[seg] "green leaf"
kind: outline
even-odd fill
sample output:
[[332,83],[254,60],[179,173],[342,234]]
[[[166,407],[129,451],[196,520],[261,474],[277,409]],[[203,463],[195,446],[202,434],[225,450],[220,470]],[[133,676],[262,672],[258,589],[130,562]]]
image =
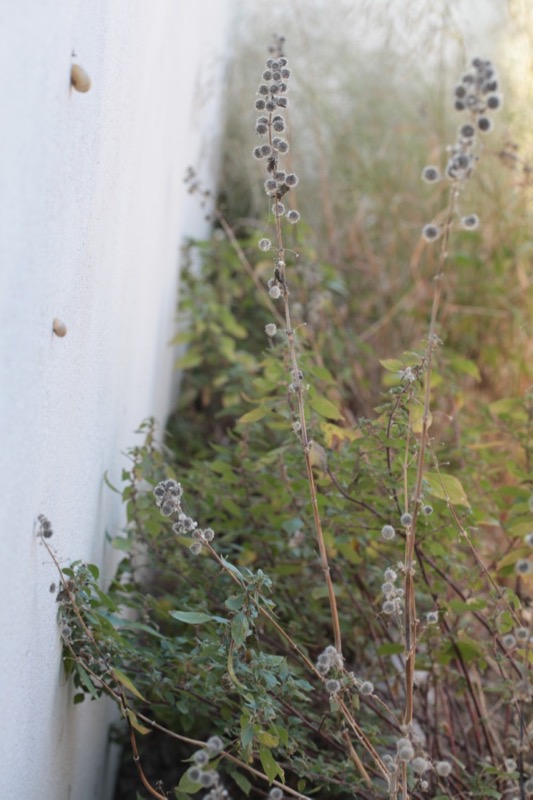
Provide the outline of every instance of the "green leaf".
[[453,597],[449,602],[449,606],[455,613],[472,612],[482,611],[486,606],[486,601],[482,599],[472,599],[465,602]]
[[480,792],[475,792],[473,796],[477,796],[485,800],[485,798],[496,798],[496,800],[501,800],[502,796],[501,792],[487,786],[483,786]]
[[231,632],[232,638],[237,647],[241,647],[245,642],[250,633],[250,628],[248,620],[246,616],[243,612],[240,612],[234,616],[231,623]]
[[99,695],[97,688],[95,687],[91,678],[79,663],[75,663],[74,669],[78,677],[80,683],[91,696],[93,699],[97,699]]
[[219,306],[219,315],[220,321],[226,332],[239,339],[247,338],[248,334],[247,330],[237,322],[235,318],[228,308],[224,306]]
[[259,748],[259,755],[263,770],[267,776],[270,782],[274,781],[278,775],[284,782],[284,772],[280,765],[275,760],[270,749],[262,745]]
[[399,643],[386,643],[378,647],[377,651],[376,651],[378,655],[392,655],[399,654],[404,652],[404,646]]
[[353,564],[360,564],[363,560],[362,556],[357,552],[356,546],[356,542],[352,540],[352,541],[340,543],[337,544],[337,548],[340,554],[349,562]]
[[233,611],[239,611],[242,607],[244,601],[244,597],[241,593],[240,595],[233,595],[227,598],[225,602],[225,606],[229,609]]
[[203,361],[203,356],[192,348],[177,360],[176,359],[175,366],[176,369],[190,369],[194,367],[199,366]]
[[112,671],[113,677],[131,693],[139,699],[147,702],[143,696],[136,688],[130,678],[118,669],[114,668]]
[[101,603],[111,611],[113,612],[118,610],[116,605],[106,593],[101,590],[96,586],[92,587],[99,598]]
[[250,745],[253,740],[254,733],[252,724],[248,722],[244,726],[241,730],[240,737],[242,746],[245,750]]
[[193,625],[202,624],[211,621],[227,624],[228,620],[222,617],[210,615],[202,612],[192,612],[170,611],[169,614],[175,619],[184,623]]
[[450,360],[451,364],[456,370],[473,378],[478,384],[481,380],[481,377],[479,369],[476,363],[464,357],[454,354],[453,355]]
[[152,729],[145,726],[141,724],[138,720],[136,715],[131,709],[127,708],[126,710],[126,714],[130,724],[139,734],[145,735],[151,733]]
[[263,418],[269,413],[270,409],[264,406],[259,406],[241,416],[237,421],[237,424],[249,424],[258,421]]
[[506,526],[506,531],[509,536],[522,538],[528,534],[533,532],[533,520],[529,519],[520,519],[515,521],[507,527]]
[[166,637],[157,630],[149,625],[131,620],[125,619],[120,619],[116,621],[120,629],[130,630],[135,631],[141,631],[160,639],[165,639]]
[[379,362],[384,369],[390,372],[398,373],[405,368],[405,364],[401,361],[397,359],[383,359],[379,361]]
[[114,492],[118,494],[121,494],[120,490],[115,487],[110,481],[109,479],[107,469],[104,473],[103,480],[104,478],[104,483]]
[[461,505],[470,508],[467,496],[459,480],[454,476],[445,474],[441,472],[426,472],[424,475],[424,480],[427,485],[429,493],[433,496],[451,503],[453,505]]
[[489,404],[490,413],[496,416],[510,416],[518,421],[527,421],[528,416],[521,398],[513,397],[499,399]]
[[241,689],[242,691],[246,692],[246,688],[237,677],[233,664],[233,645],[232,643],[228,651],[227,666],[228,673],[234,685]]
[[344,418],[342,414],[336,406],[328,399],[322,396],[310,397],[309,402],[310,408],[323,417],[336,420]]
[[243,576],[239,569],[234,565],[226,559],[222,556],[222,562],[225,568],[226,568],[231,572],[237,576],[240,580],[244,582]]
[[245,795],[248,796],[251,790],[252,786],[251,782],[241,773],[236,771],[231,770],[230,773],[231,777]]
[[441,650],[439,654],[438,659],[441,663],[446,664],[457,658],[457,650],[466,664],[477,661],[483,658],[483,650],[474,640],[465,638],[461,640],[455,640],[455,643],[448,641]]
[[111,544],[114,549],[126,552],[130,551],[132,547],[132,543],[130,538],[121,536],[119,537],[115,537],[111,540]]
[[508,633],[513,630],[514,625],[514,621],[512,616],[509,611],[504,610],[498,615],[497,620],[497,629],[500,634],[504,634]]
[[265,731],[258,733],[256,737],[258,742],[263,745],[269,748],[277,747],[279,744],[279,737],[270,733]]

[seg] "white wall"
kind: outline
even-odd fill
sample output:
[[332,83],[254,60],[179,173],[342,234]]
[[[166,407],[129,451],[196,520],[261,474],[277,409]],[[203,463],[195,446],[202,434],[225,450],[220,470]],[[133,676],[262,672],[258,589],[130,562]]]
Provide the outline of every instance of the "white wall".
[[[0,0],[0,490],[0,589],[1,673],[0,797],[51,800],[106,800],[112,779],[107,750],[107,726],[112,710],[105,701],[72,707],[70,686],[62,679],[55,602],[48,586],[57,576],[35,537],[35,518],[42,512],[54,523],[53,544],[65,563],[75,558],[102,563],[105,531],[117,532],[123,522],[121,503],[102,483],[105,470],[119,484],[124,451],[135,442],[134,430],[148,414],[164,421],[172,395],[172,354],[167,345],[173,331],[181,235],[206,232],[202,214],[185,192],[182,180],[187,165],[196,163],[209,176],[219,116],[213,116],[220,97],[226,17],[232,0]],[[82,64],[93,79],[92,91],[81,95],[69,87],[72,60]],[[51,334],[54,316],[63,319],[69,329],[64,339]]]

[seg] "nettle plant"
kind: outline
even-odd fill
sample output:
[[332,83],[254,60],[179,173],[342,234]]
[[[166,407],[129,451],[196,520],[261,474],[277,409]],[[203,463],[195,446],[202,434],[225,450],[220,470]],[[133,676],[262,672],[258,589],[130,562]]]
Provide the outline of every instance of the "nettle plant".
[[[432,259],[432,296],[427,333],[419,348],[382,361],[386,383],[373,414],[354,416],[342,342],[347,334],[331,317],[315,337],[298,315],[320,286],[308,276],[293,233],[303,224],[292,200],[300,180],[290,167],[286,112],[291,72],[280,41],[265,65],[255,103],[259,141],[252,154],[264,167],[264,187],[270,207],[270,229],[260,235],[256,257],[247,255],[251,240],[237,234],[217,209],[218,233],[203,249],[203,274],[185,271],[183,312],[188,324],[177,337],[186,344],[182,406],[170,423],[169,448],[158,448],[154,421],[141,425],[144,441],[130,451],[130,465],[123,475],[128,527],[112,544],[124,554],[114,578],[103,589],[96,566],[76,562],[63,569],[50,545],[51,525],[43,516],[38,532],[60,573],[59,620],[66,669],[77,689],[75,701],[106,694],[116,701],[125,720],[140,781],[151,797],[201,797],[336,798],[524,798],[533,792],[530,599],[533,535],[532,455],[533,397],[506,397],[481,407],[467,447],[447,435],[445,405],[464,377],[476,379],[476,365],[465,357],[447,358],[439,316],[446,279],[453,271],[452,242],[456,229],[477,230],[479,221],[465,194],[502,97],[493,64],[476,57],[454,89],[454,105],[463,118],[445,166],[425,166],[421,177],[428,184],[444,181],[444,209],[421,226],[423,246]],[[164,777],[150,765],[162,735],[174,742],[174,769]],[[510,455],[507,465],[490,445],[495,436]],[[201,191],[190,174],[191,190]]]

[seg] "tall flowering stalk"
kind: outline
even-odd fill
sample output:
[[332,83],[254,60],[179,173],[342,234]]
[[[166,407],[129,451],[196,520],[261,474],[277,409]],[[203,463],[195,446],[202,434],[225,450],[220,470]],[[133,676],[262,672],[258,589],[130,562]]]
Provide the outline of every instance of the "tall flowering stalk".
[[[268,291],[271,298],[282,302],[291,368],[291,379],[288,390],[296,397],[297,417],[292,427],[302,446],[310,492],[316,537],[320,556],[321,566],[327,586],[331,615],[335,650],[342,654],[342,641],[336,600],[318,506],[316,486],[312,466],[312,443],[308,435],[304,401],[306,386],[303,373],[299,367],[294,330],[291,322],[289,282],[287,276],[286,251],[283,238],[284,223],[295,224],[300,220],[300,212],[287,206],[287,196],[298,184],[298,176],[284,167],[284,157],[289,153],[289,143],[283,135],[287,127],[286,120],[282,112],[288,107],[287,91],[291,73],[287,60],[282,52],[283,39],[279,39],[277,56],[267,59],[258,89],[254,108],[261,113],[256,122],[256,133],[265,141],[253,149],[254,158],[264,161],[266,166],[264,188],[272,203],[271,209],[275,228],[275,243],[266,237],[259,240],[259,248],[264,251],[275,250],[273,275],[268,282]],[[273,322],[266,326],[266,335],[275,336],[278,330]]]
[[[487,134],[494,128],[490,113],[499,109],[502,102],[497,75],[491,62],[475,57],[454,90],[454,106],[457,111],[467,113],[468,119],[460,125],[456,141],[448,150],[448,160],[443,174],[450,183],[448,207],[433,221],[425,225],[422,231],[423,238],[429,243],[440,241],[440,246],[426,349],[423,360],[425,365],[422,418],[414,489],[410,504],[407,492],[405,496],[405,512],[401,518],[405,531],[405,554],[404,559],[405,581],[405,703],[403,717],[404,731],[409,732],[413,722],[413,703],[414,677],[418,622],[416,611],[414,583],[414,558],[418,515],[423,509],[423,482],[431,421],[431,383],[433,358],[440,341],[436,332],[451,230],[458,223],[463,229],[472,230],[479,226],[478,216],[471,213],[466,216],[460,214],[460,198],[462,190],[474,171],[478,158],[478,134]],[[430,165],[425,167],[422,173],[423,180],[431,184],[441,179],[441,173],[438,167]],[[407,798],[405,767],[408,759],[404,761],[403,797]]]

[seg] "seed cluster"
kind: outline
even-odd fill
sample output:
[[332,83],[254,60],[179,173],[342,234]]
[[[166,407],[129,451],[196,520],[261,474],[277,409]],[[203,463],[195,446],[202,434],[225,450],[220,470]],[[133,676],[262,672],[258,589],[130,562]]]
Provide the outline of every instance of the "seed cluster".
[[490,113],[501,108],[502,102],[501,94],[497,91],[499,85],[495,70],[491,62],[478,58],[474,58],[471,63],[471,68],[463,74],[460,82],[455,88],[454,93],[455,109],[459,111],[467,111],[471,119],[460,127],[455,145],[451,148],[448,162],[446,168],[446,176],[449,180],[460,181],[469,178],[474,168],[476,159],[473,151],[475,142],[476,132],[488,133],[494,128]]
[[212,541],[215,535],[212,528],[200,529],[197,522],[183,511],[181,502],[183,491],[181,484],[171,479],[160,482],[153,490],[156,504],[163,515],[169,517],[177,514],[177,520],[173,526],[173,531],[178,535],[191,535],[194,540],[190,547],[191,551],[195,555],[201,552],[203,544]]
[[51,523],[47,517],[43,514],[38,514],[38,527],[37,536],[47,539],[53,535],[53,531]]
[[217,757],[221,752],[223,748],[223,743],[219,736],[213,736],[208,739],[204,748],[195,752],[192,758],[194,765],[189,769],[188,774],[189,779],[204,788],[210,788],[209,792],[203,796],[202,800],[231,800],[229,792],[223,786],[219,775],[216,769],[209,769],[210,760]]
[[[283,55],[276,58],[268,58],[262,76],[257,92],[258,97],[255,102],[255,109],[263,114],[256,119],[255,130],[258,135],[269,140],[254,148],[253,154],[256,159],[266,159],[267,177],[264,182],[265,193],[273,200],[272,213],[277,217],[284,216],[292,224],[297,223],[301,215],[294,209],[287,209],[282,199],[286,194],[298,185],[299,180],[296,174],[284,169],[280,159],[289,152],[289,143],[282,135],[286,130],[286,121],[280,110],[288,108],[288,99],[286,95],[291,74],[287,59]],[[262,251],[270,248],[269,239],[262,239],[258,245]]]
[[343,666],[343,662],[342,655],[338,653],[335,647],[329,644],[325,649],[317,658],[316,667],[318,671],[323,675],[325,675],[332,669],[337,669],[342,670]]
[[384,573],[385,580],[381,588],[385,599],[382,606],[382,612],[387,615],[401,614],[403,610],[403,606],[404,588],[396,586],[397,574],[392,568],[387,568]]
[[[468,113],[469,119],[459,127],[455,144],[448,148],[448,159],[444,173],[448,180],[457,186],[471,177],[478,158],[475,151],[477,133],[486,134],[494,129],[491,113],[500,109],[502,105],[502,96],[499,90],[499,80],[492,62],[476,57],[471,62],[469,69],[464,72],[459,83],[454,87],[454,106],[457,111]],[[428,242],[433,242],[439,239],[444,229],[440,224],[428,223],[422,230],[423,238]],[[427,183],[435,183],[441,179],[441,173],[438,167],[429,164],[422,170],[422,179]],[[461,227],[466,230],[476,230],[480,223],[477,215],[471,214],[460,219]]]
[[453,181],[460,181],[469,178],[475,166],[476,157],[473,152],[475,141],[476,132],[488,133],[494,128],[490,113],[501,108],[502,102],[502,96],[498,91],[499,83],[494,67],[490,61],[479,58],[474,58],[471,63],[471,68],[465,72],[454,90],[454,101],[455,109],[459,111],[467,111],[470,116],[470,120],[461,125],[455,145],[451,147],[449,159],[446,168],[446,177]]

